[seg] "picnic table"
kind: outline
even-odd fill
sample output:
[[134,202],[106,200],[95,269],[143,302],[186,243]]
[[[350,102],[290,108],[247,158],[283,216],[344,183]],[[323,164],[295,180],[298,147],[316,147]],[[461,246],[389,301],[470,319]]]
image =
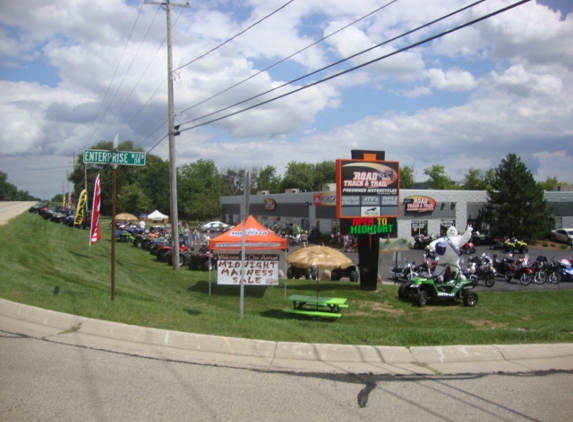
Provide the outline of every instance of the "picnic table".
[[292,301],[294,307],[283,309],[283,312],[305,315],[314,316],[333,318],[341,318],[340,309],[343,308],[347,308],[349,304],[346,304],[347,298],[342,298],[322,297],[302,295],[290,295],[287,300]]

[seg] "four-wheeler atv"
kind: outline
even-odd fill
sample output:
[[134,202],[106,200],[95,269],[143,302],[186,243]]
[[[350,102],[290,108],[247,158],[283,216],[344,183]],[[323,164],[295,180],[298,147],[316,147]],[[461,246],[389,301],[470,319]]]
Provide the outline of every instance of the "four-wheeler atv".
[[477,305],[478,301],[478,295],[472,290],[474,286],[473,281],[462,276],[460,270],[452,275],[449,271],[447,264],[440,264],[447,266],[441,274],[430,277],[426,277],[420,276],[412,278],[412,280],[400,286],[398,293],[399,298],[403,299],[407,299],[411,296],[415,297],[416,303],[421,307],[426,305],[430,299],[462,299],[465,306],[473,307]]
[[287,279],[297,279],[301,278],[310,279],[318,279],[318,267],[314,266],[306,268],[301,268],[290,266],[287,270]]
[[349,278],[350,281],[355,282],[353,281],[358,281],[358,269],[356,265],[352,265],[344,269],[335,269],[331,270],[331,280],[336,281],[340,280],[340,279],[345,277]]

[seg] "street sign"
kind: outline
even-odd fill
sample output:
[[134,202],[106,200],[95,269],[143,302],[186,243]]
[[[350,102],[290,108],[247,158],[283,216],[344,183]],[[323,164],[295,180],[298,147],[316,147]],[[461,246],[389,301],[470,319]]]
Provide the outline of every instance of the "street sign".
[[83,162],[87,164],[110,164],[125,165],[144,166],[146,163],[146,153],[142,152],[116,151],[117,152],[106,150],[97,150],[85,149],[83,157]]

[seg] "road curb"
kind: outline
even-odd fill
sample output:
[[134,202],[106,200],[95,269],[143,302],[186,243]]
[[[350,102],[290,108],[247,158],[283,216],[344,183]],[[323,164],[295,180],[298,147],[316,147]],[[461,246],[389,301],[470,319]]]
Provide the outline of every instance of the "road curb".
[[328,344],[268,341],[198,334],[144,327],[87,318],[26,305],[0,299],[0,327],[6,331],[73,345],[162,359],[168,358],[194,363],[283,371],[333,373],[412,374],[422,375],[472,373],[525,372],[547,370],[573,370],[573,343],[552,344],[500,345],[470,345],[423,347],[400,347]]

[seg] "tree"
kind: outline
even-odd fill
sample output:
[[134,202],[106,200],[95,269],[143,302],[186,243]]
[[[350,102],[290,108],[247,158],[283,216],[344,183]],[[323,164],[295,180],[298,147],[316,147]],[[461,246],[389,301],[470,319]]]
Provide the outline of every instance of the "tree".
[[414,186],[415,181],[414,180],[414,167],[404,166],[400,168],[400,188],[403,189],[412,189]]
[[486,190],[488,186],[486,179],[486,174],[483,174],[481,170],[473,168],[470,168],[468,172],[464,178],[464,184],[462,185],[462,189],[469,190]]
[[253,192],[262,191],[268,191],[271,193],[280,193],[281,177],[276,175],[276,168],[272,166],[268,165],[266,167],[258,171],[256,178],[252,180]]
[[313,190],[317,191],[322,190],[322,185],[327,184],[334,183],[336,179],[336,165],[334,161],[324,161],[315,165],[315,181],[314,179],[315,186]]
[[495,176],[491,187],[487,189],[488,199],[485,208],[484,217],[503,234],[516,237],[531,243],[546,236],[554,226],[554,217],[544,198],[544,191],[535,181],[532,175],[521,159],[514,154],[509,154],[501,163],[495,171]]
[[557,187],[562,186],[569,186],[569,183],[565,182],[559,181],[556,176],[552,177],[548,177],[545,181],[541,182],[538,182],[539,186],[545,191],[553,191],[557,190]]
[[134,184],[126,184],[122,186],[121,191],[117,193],[117,208],[118,212],[124,212],[136,214],[146,213],[150,208],[152,206],[149,199],[145,194],[139,183]]
[[220,193],[224,196],[236,196],[244,194],[245,183],[245,179],[247,171],[245,169],[229,168],[226,173],[222,175],[223,187],[223,191]]
[[[146,165],[142,167],[138,167],[138,183],[149,202],[149,209],[143,211],[152,212],[156,209],[166,214],[170,215],[171,210],[170,189],[170,168],[168,160],[164,160],[155,155],[147,154],[146,159]],[[178,185],[178,195],[180,190]]]
[[427,181],[429,188],[443,190],[448,189],[452,189],[454,186],[451,180],[445,173],[445,167],[441,165],[433,165],[433,166],[424,170],[425,175],[429,176],[429,179]]
[[34,197],[27,191],[18,190],[16,186],[8,182],[8,177],[6,173],[0,171],[0,201],[29,201],[34,200],[39,201],[39,199]]
[[297,188],[303,191],[315,191],[315,165],[307,163],[291,162],[287,165],[287,169],[281,183],[281,190],[283,193],[286,189]]
[[219,197],[223,189],[223,179],[212,160],[199,160],[194,163],[181,166],[178,172],[178,209],[182,218],[202,220],[211,219],[220,215],[219,204]]

